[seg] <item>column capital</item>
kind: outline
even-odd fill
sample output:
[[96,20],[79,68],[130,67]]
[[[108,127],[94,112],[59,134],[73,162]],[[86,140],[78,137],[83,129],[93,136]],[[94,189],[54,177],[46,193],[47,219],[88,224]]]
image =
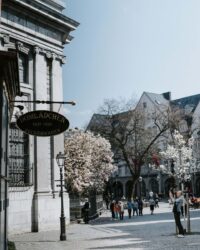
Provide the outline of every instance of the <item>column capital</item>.
[[15,46],[16,46],[16,50],[25,54],[28,54],[30,50],[30,49],[24,46],[24,44],[20,41],[16,41]]
[[34,46],[33,50],[34,52],[34,54],[40,54],[40,53],[44,55],[47,59],[58,60],[63,64],[67,63],[66,62],[66,56],[62,55],[63,54],[58,54],[53,51],[45,49],[46,48],[42,48],[38,46]]
[[33,50],[34,54],[39,54],[41,50],[42,49],[38,47],[40,46],[34,46]]
[[9,44],[10,42],[10,38],[9,34],[2,34],[2,39],[4,44]]
[[57,55],[57,59],[60,60],[61,63],[64,64],[66,63],[66,56],[61,55]]

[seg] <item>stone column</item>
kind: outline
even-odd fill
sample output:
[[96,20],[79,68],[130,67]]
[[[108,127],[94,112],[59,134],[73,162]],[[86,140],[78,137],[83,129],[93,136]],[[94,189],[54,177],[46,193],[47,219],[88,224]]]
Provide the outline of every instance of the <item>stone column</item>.
[[[46,226],[50,222],[49,218],[50,216],[49,212],[51,196],[50,175],[50,160],[48,148],[49,146],[49,138],[43,137],[38,137],[34,136],[34,192],[32,208],[32,232],[38,232],[42,228]],[[41,53],[41,49],[39,47],[35,47],[34,50],[35,54],[34,67],[34,100],[46,100],[47,95],[46,80],[46,60],[45,55]],[[46,110],[48,107],[44,104],[34,104],[34,110]]]
[[[52,74],[52,100],[55,101],[63,101],[63,92],[62,73],[62,64],[59,58],[54,55],[54,57],[52,69],[53,69]],[[63,133],[55,136],[54,137],[54,147],[53,152],[54,150],[54,157],[53,155],[54,161],[54,171],[55,179],[59,180],[59,169],[57,165],[56,159],[56,155],[60,152],[64,153],[64,135]],[[53,107],[53,111],[56,112],[63,114],[63,105],[61,104],[54,104]],[[59,188],[55,186],[55,190],[59,190]]]
[[[49,156],[50,148],[50,142],[49,137],[36,137],[36,159],[37,177],[36,175],[37,181],[37,192],[40,193],[48,193],[51,191],[50,174],[50,154]],[[47,64],[45,55],[40,53],[40,49],[39,48],[35,48],[35,70],[34,68],[35,74],[35,100],[47,100],[47,78],[46,80],[47,74],[46,70],[47,68]],[[47,110],[48,108],[47,104],[36,104],[35,106],[35,110]]]

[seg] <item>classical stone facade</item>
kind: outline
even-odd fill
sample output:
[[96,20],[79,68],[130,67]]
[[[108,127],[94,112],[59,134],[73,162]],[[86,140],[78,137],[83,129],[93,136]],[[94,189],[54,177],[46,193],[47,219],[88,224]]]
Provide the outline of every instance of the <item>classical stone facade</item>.
[[[62,65],[65,61],[63,50],[65,44],[70,42],[72,38],[69,33],[77,28],[78,23],[62,14],[62,12],[65,7],[65,1],[57,0],[35,0],[31,1],[25,0],[3,0],[2,5],[0,35],[0,50],[7,51],[17,51],[19,59],[18,61],[21,95],[16,98],[15,101],[25,100],[26,101],[40,100],[51,101],[63,101]],[[18,130],[16,126],[16,115],[30,111],[37,110],[49,110],[57,112],[62,112],[62,107],[58,104],[48,104],[28,103],[22,104],[19,102],[14,105],[24,105],[24,109],[21,112],[18,107],[14,107],[14,115],[11,119],[9,132],[8,167],[10,180],[9,195],[9,232],[14,233],[24,231],[37,231],[52,227],[59,227],[60,205],[60,199],[56,180],[59,180],[59,170],[55,158],[58,152],[64,152],[64,138],[63,134],[50,137],[39,137],[29,136]],[[69,222],[69,200],[66,192],[64,199],[65,199],[65,211],[66,221]]]

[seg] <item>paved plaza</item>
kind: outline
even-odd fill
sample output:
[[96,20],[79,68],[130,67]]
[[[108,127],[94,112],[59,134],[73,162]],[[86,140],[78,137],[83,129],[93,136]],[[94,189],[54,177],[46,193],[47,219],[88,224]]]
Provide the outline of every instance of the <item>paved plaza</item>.
[[167,203],[161,202],[160,207],[155,209],[155,214],[151,215],[148,207],[144,209],[144,216],[135,216],[129,219],[127,215],[127,210],[125,210],[125,219],[122,221],[116,220],[112,221],[110,217],[110,212],[106,211],[97,219],[89,223],[91,224],[72,224],[67,227],[67,241],[59,242],[59,231],[51,231],[36,233],[29,233],[10,236],[9,240],[14,240],[17,250],[68,250],[97,249],[158,249],[200,249],[200,210],[191,210],[191,225],[192,233],[184,238],[177,238],[175,234],[175,226],[173,216],[171,209]]

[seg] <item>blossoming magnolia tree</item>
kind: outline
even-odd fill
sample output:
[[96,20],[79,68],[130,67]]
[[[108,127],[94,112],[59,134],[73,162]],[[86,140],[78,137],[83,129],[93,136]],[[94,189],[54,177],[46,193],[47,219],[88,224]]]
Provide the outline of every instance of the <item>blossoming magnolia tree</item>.
[[[191,172],[193,171],[193,164],[196,164],[195,163],[192,152],[192,147],[194,142],[193,138],[190,138],[186,143],[186,139],[185,141],[184,138],[179,132],[175,130],[172,136],[174,140],[173,141],[173,145],[169,145],[167,146],[167,150],[165,152],[161,152],[161,155],[163,155],[165,159],[172,160],[173,160],[175,164],[174,165],[173,176],[178,178],[182,182],[190,180],[191,176]],[[189,207],[189,203],[188,192],[186,195],[187,213],[186,211],[187,217],[187,232],[191,233],[190,222]],[[173,195],[170,190],[169,195],[172,200]],[[182,184],[182,189],[184,188]],[[184,212],[185,210],[185,205],[184,207]]]
[[174,140],[172,145],[168,144],[167,149],[166,151],[161,152],[161,154],[165,159],[169,160],[173,160],[174,164],[174,168],[172,172],[168,170],[163,164],[160,168],[161,171],[168,173],[173,174],[178,177],[178,179],[183,181],[183,180],[187,181],[190,177],[190,171],[192,166],[191,165],[194,159],[193,158],[192,150],[193,142],[193,138],[190,138],[187,143],[186,141],[182,135],[176,130],[175,130],[172,136]]
[[65,141],[65,153],[66,157],[65,166],[65,178],[67,185],[68,191],[81,194],[84,193],[88,193],[90,189],[95,189],[98,191],[102,191],[105,183],[108,179],[111,174],[116,168],[112,163],[113,159],[112,160],[113,155],[110,143],[105,139],[98,135],[97,136],[90,132],[86,132],[79,130],[73,130]]

